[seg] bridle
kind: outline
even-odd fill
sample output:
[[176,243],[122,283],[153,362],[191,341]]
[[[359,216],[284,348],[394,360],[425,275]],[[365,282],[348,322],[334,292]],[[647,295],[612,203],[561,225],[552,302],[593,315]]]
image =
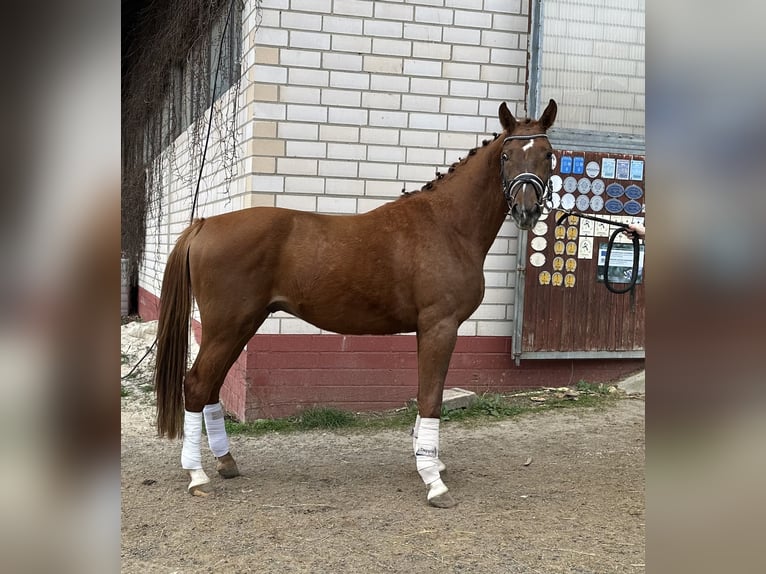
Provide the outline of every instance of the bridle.
[[[519,174],[509,181],[506,177],[505,172],[504,165],[508,158],[504,151],[501,155],[501,175],[503,192],[508,208],[510,212],[520,188],[523,184],[531,184],[535,190],[537,201],[537,205],[543,210],[552,208],[552,189],[549,181],[545,182],[536,174],[529,172],[524,172]],[[520,135],[513,135],[506,137],[503,141],[503,145],[510,140],[531,139],[542,137],[547,139],[547,135],[543,133],[538,134]]]

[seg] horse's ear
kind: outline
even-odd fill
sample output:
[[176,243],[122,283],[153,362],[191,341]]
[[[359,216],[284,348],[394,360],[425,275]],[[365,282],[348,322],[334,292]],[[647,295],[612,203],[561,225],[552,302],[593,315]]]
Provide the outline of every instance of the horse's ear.
[[551,98],[548,105],[540,118],[539,122],[544,130],[546,130],[552,126],[555,120],[557,113],[557,106],[556,102]]
[[516,124],[516,120],[508,108],[505,102],[502,102],[499,108],[498,114],[501,125],[506,132],[512,133],[514,129]]

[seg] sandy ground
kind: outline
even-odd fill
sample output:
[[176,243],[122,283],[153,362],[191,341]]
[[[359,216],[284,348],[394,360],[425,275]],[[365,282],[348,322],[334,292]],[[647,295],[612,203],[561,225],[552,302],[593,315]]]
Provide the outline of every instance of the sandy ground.
[[142,379],[128,383],[132,394],[122,399],[122,571],[127,573],[258,572],[375,573],[379,572],[562,573],[636,573],[644,571],[644,402],[642,396],[618,400],[605,409],[569,409],[532,414],[473,427],[447,422],[441,433],[441,456],[449,468],[444,478],[459,505],[447,510],[431,508],[425,503],[425,490],[416,470],[407,432],[308,432],[232,438],[232,450],[243,476],[224,481],[215,474],[215,461],[204,444],[203,461],[216,493],[205,499],[187,495],[188,475],[180,469],[180,443],[154,437],[152,396],[141,389]]

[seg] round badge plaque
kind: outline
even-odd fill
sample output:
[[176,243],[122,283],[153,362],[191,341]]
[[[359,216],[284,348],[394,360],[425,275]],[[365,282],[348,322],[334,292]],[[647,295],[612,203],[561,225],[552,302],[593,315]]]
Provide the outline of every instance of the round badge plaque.
[[532,265],[536,267],[540,267],[545,264],[546,259],[544,253],[536,252],[531,255],[529,260]]
[[571,210],[575,205],[575,197],[571,193],[567,193],[562,197],[561,202],[562,207],[567,210]]
[[577,188],[580,193],[586,194],[590,191],[591,187],[591,181],[587,178],[581,178],[578,182]]
[[594,195],[601,195],[605,189],[605,185],[602,179],[595,179],[591,185],[591,190]]
[[531,247],[536,251],[541,251],[545,249],[547,245],[547,241],[545,237],[537,236],[532,239],[531,243]]

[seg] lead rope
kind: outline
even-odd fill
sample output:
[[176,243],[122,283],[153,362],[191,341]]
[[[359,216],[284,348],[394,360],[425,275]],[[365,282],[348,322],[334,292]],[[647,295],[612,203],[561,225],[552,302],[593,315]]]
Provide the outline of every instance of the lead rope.
[[579,218],[584,218],[617,227],[611,235],[607,244],[604,266],[604,286],[611,292],[617,294],[631,293],[631,310],[635,310],[635,288],[638,277],[638,271],[640,255],[640,243],[638,237],[634,232],[631,236],[633,247],[633,261],[631,277],[627,287],[619,289],[612,286],[608,280],[611,257],[611,252],[616,239],[619,235],[629,228],[628,224],[613,221],[587,214],[578,213],[572,210],[562,210],[563,213],[556,222],[557,226],[561,224],[566,217],[571,216],[575,216]]

